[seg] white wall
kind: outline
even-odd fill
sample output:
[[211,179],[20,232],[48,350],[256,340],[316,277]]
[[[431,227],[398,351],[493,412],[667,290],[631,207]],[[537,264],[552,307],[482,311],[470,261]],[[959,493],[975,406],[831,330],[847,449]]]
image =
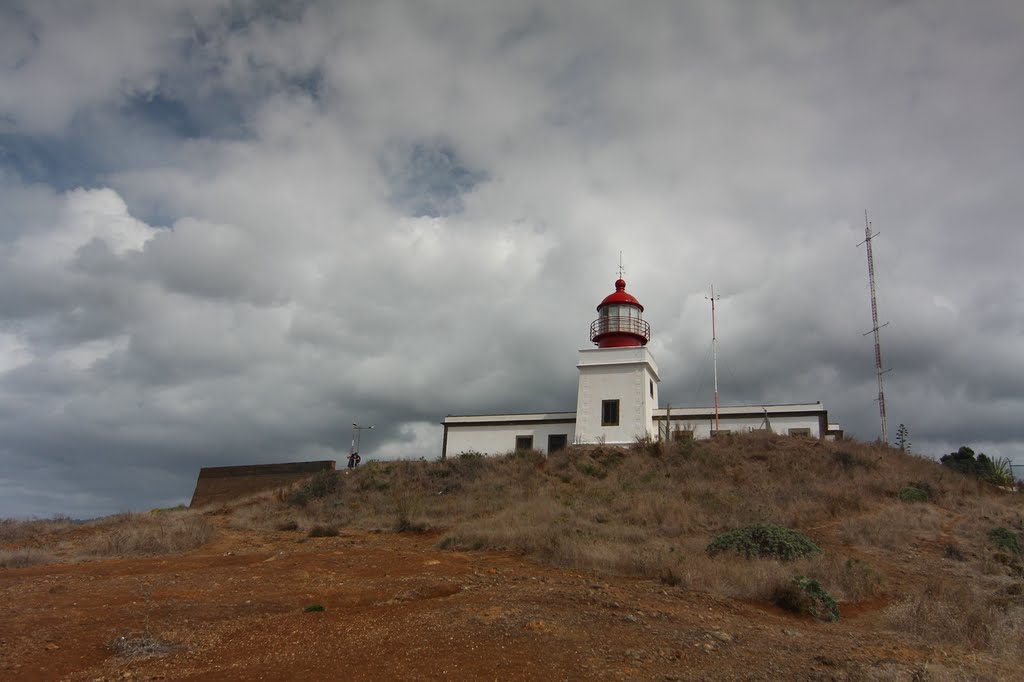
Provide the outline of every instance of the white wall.
[[[646,347],[586,349],[580,351],[578,397],[576,417],[576,441],[582,443],[601,442],[623,444],[633,443],[638,437],[657,437],[652,422],[652,414],[657,405],[659,377],[652,355]],[[619,399],[619,424],[611,426],[601,426],[602,401]]]
[[574,443],[575,437],[575,425],[571,423],[537,423],[533,424],[505,425],[448,425],[446,455],[450,457],[465,452],[474,451],[489,455],[504,454],[514,450],[517,436],[533,435],[534,440],[534,449],[547,453],[548,435],[557,434],[566,434],[568,446]]

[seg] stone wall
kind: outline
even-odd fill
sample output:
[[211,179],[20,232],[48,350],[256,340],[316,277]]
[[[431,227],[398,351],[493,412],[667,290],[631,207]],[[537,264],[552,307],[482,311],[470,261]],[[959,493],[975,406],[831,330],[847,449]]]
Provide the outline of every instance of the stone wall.
[[257,493],[280,488],[285,488],[318,472],[335,469],[336,464],[334,460],[315,461],[252,465],[212,467],[205,467],[200,470],[190,507],[195,508],[214,504],[218,504]]

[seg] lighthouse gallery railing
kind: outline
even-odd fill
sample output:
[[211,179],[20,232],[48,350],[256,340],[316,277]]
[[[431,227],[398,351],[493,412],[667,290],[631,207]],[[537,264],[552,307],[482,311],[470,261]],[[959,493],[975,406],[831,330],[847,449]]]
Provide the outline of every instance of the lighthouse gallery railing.
[[591,323],[591,341],[596,341],[598,337],[617,332],[626,333],[637,335],[648,341],[650,340],[650,327],[648,322],[638,317],[614,316],[600,317]]

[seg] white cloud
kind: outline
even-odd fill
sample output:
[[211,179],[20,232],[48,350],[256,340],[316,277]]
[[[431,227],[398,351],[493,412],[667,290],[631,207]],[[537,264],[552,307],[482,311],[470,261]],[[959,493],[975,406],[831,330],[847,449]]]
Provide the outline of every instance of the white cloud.
[[[623,250],[630,290],[645,304],[665,382],[660,395],[678,406],[709,396],[709,285],[719,292],[724,399],[822,400],[849,432],[871,439],[878,430],[864,255],[862,212],[867,205],[880,235],[875,250],[889,391],[890,424],[908,423],[913,440],[941,450],[988,438],[994,451],[1024,459],[1017,416],[1024,392],[1020,353],[1024,289],[1019,281],[1019,128],[1021,52],[1007,29],[1020,11],[1013,4],[968,11],[955,3],[908,2],[876,7],[657,3],[620,11],[586,2],[557,4],[401,3],[208,6],[110,1],[82,14],[56,3],[34,3],[6,26],[20,38],[0,42],[0,120],[9,140],[0,144],[0,425],[9,436],[0,457],[18,475],[4,484],[30,491],[46,476],[68,481],[70,511],[87,514],[187,495],[198,466],[345,454],[353,420],[378,426],[363,451],[369,456],[435,456],[440,448],[439,418],[449,412],[571,408],[575,401],[575,357]],[[70,190],[44,170],[77,165],[92,183]],[[29,509],[21,493],[0,504],[0,514]],[[84,476],[84,463],[120,475]],[[158,475],[158,491],[135,484]],[[22,152],[39,148],[50,164]]]

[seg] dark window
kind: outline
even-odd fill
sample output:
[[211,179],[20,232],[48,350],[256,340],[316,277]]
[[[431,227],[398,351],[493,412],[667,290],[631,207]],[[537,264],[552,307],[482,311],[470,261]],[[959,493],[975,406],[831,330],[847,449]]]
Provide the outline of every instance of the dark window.
[[533,435],[527,436],[516,436],[516,441],[515,450],[529,450],[533,449]]
[[650,390],[650,395],[652,399],[654,396],[654,385],[653,380],[649,380]]
[[614,426],[619,424],[619,399],[613,400],[602,400],[602,426]]
[[791,428],[787,431],[790,436],[806,437],[811,437],[811,430],[808,428]]
[[693,431],[691,430],[676,429],[673,433],[673,440],[676,441],[693,440]]
[[548,436],[547,449],[548,454],[555,452],[566,447],[567,445],[567,434],[552,434]]

